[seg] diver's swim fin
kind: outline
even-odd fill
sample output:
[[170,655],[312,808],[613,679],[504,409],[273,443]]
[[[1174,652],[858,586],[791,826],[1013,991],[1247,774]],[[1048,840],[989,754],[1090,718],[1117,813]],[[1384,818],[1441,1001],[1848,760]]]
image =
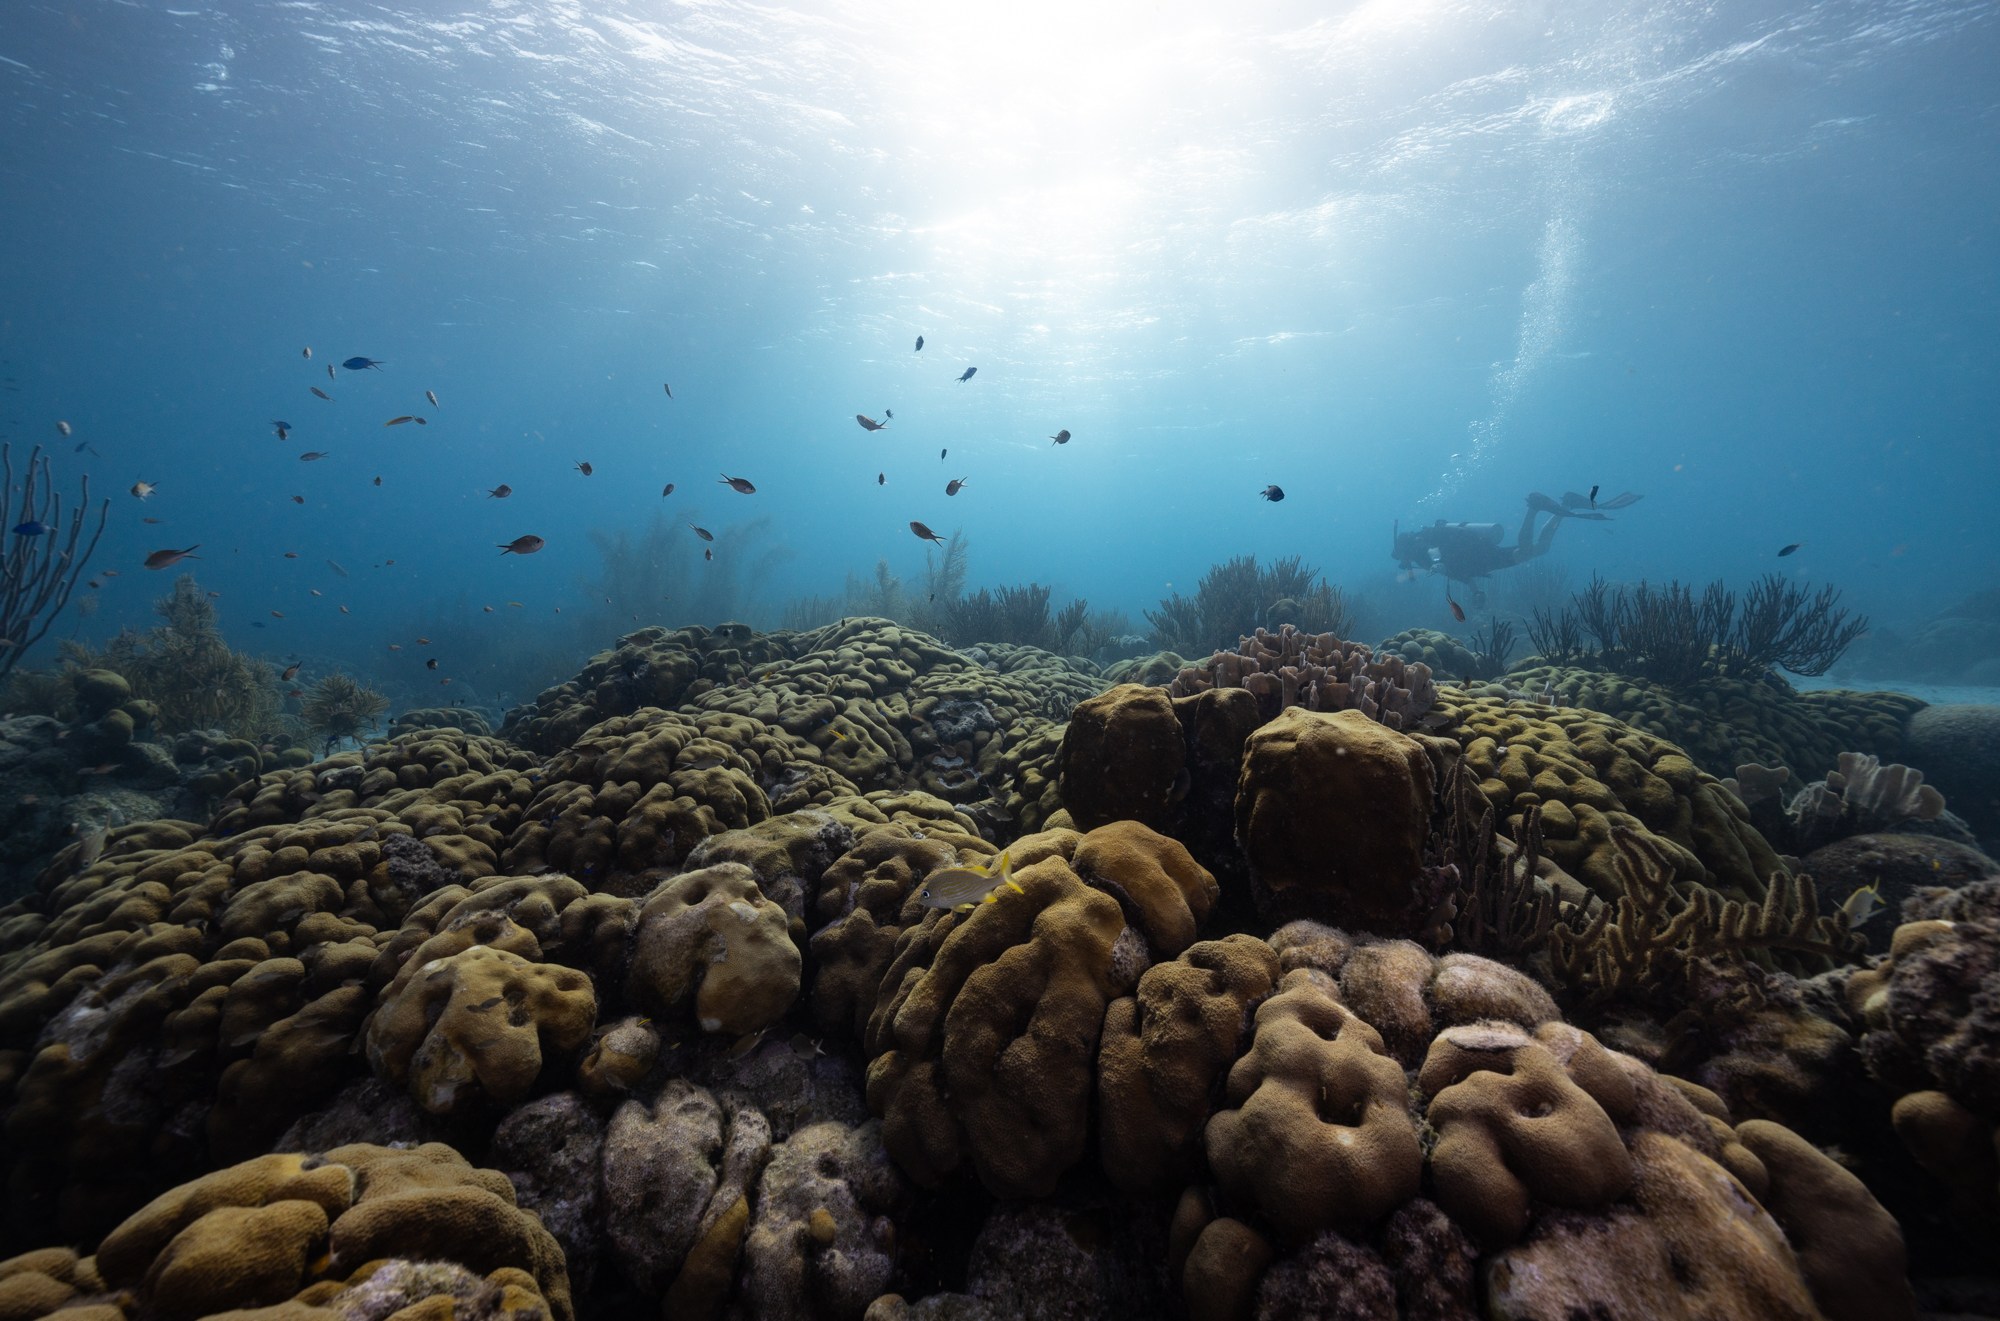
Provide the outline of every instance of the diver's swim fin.
[[1531,492],[1527,497],[1527,503],[1531,511],[1551,514],[1558,518],[1574,516],[1572,509],[1565,507],[1574,493],[1566,495],[1564,502],[1560,504],[1550,497],[1540,492]]

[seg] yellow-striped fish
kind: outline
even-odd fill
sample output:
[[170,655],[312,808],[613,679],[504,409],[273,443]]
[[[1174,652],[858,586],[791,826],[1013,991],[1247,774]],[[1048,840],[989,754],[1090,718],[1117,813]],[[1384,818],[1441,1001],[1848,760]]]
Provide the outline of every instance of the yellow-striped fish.
[[928,908],[953,909],[996,900],[1003,888],[1026,893],[1013,878],[1009,852],[1003,852],[992,865],[959,865],[932,872],[924,881],[918,893],[919,903]]

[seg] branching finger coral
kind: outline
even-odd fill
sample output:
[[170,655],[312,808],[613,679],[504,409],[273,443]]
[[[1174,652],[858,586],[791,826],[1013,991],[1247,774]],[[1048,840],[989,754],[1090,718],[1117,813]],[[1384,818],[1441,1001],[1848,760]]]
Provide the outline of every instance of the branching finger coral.
[[1617,854],[1614,865],[1624,892],[1615,905],[1602,905],[1589,915],[1569,904],[1551,932],[1550,958],[1556,977],[1585,1001],[1596,1003],[1622,999],[1680,998],[1693,960],[1724,961],[1784,954],[1810,966],[1847,961],[1860,951],[1861,941],[1837,916],[1821,917],[1811,880],[1782,870],[1773,873],[1762,901],[1726,900],[1704,886],[1692,886],[1684,896],[1673,886],[1674,860],[1658,839],[1621,825],[1611,832]]

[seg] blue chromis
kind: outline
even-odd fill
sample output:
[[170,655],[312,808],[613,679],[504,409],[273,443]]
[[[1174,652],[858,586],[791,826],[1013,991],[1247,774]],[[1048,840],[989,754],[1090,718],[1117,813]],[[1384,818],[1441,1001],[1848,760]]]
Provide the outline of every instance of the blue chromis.
[[1003,888],[1010,888],[1016,892],[1027,893],[1013,878],[1010,854],[1003,851],[992,865],[959,865],[934,871],[923,882],[918,892],[919,902],[926,908],[951,909],[995,901]]
[[39,521],[31,520],[20,523],[14,526],[13,531],[16,535],[27,537],[34,537],[47,534],[51,530],[48,525]]

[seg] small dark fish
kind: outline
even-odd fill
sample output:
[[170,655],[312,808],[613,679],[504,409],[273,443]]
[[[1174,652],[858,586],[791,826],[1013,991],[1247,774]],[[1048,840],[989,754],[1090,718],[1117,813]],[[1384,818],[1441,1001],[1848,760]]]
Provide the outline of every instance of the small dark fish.
[[748,495],[756,493],[757,489],[755,485],[747,479],[739,477],[732,477],[724,473],[721,477],[719,484],[727,484],[737,493]]
[[545,546],[545,539],[539,536],[530,534],[519,537],[513,541],[499,546],[503,553],[528,554],[536,552]]
[[671,399],[672,395],[670,383],[663,383],[663,388],[667,398]]
[[294,560],[299,558],[299,553],[294,551],[288,551],[283,553],[283,558],[290,560]]
[[884,428],[885,424],[877,421],[866,415],[859,414],[855,415],[857,423],[865,430],[873,432]]
[[1259,492],[1260,496],[1270,502],[1279,502],[1285,498],[1285,493],[1279,485],[1271,484]]
[[704,560],[712,562],[714,557],[712,548],[708,547],[704,547]]
[[162,520],[158,518],[149,516],[142,519],[143,524],[156,525],[160,524]]
[[427,426],[428,423],[426,418],[421,416],[415,416],[411,419],[419,426]]
[[706,529],[696,525],[688,524],[692,531],[701,539],[706,542],[712,542],[714,538],[712,533]]
[[434,671],[439,668],[439,661],[435,658],[428,658],[425,662],[426,669]]
[[65,420],[57,420],[56,427],[59,434],[66,438],[72,435],[72,427],[70,423]]
[[323,400],[332,401],[332,396],[315,385],[309,388],[311,393]]
[[664,485],[661,493],[662,499],[672,495],[676,488],[675,483],[669,482]]
[[942,461],[948,456],[948,448],[941,448],[940,455],[940,460]]
[[1063,429],[1049,438],[1057,445],[1067,444],[1071,438],[1071,432],[1067,429]]
[[908,524],[914,535],[921,539],[931,541],[941,546],[945,544],[943,539],[934,531],[922,522],[913,520]]
[[308,451],[299,455],[300,462],[310,462],[317,461],[329,456],[328,452],[320,451]]
[[338,576],[344,579],[350,576],[347,570],[337,562],[329,558],[325,560],[326,565]]
[[312,350],[310,346],[305,346],[302,351],[302,355],[305,360],[310,360],[312,357]]
[[435,408],[439,406],[438,400],[434,391],[427,389],[424,394],[432,407]]
[[264,621],[251,621],[250,627],[259,629],[263,629],[269,627]]
[[978,369],[975,367],[968,367],[957,379],[958,382],[962,383],[972,378],[976,373]]
[[886,472],[878,472],[878,486],[886,486]]
[[337,379],[336,378],[334,365],[330,363],[326,365],[326,370],[330,381]]
[[349,371],[357,371],[365,369],[380,369],[383,364],[381,361],[357,355],[346,360],[340,365]]
[[[294,504],[302,505],[306,503],[304,495],[293,495],[290,498]],[[377,485],[380,479],[378,477]]]
[[508,498],[512,493],[511,485],[502,484],[487,491],[488,498]]
[[386,427],[396,426],[408,423],[416,420],[414,415],[400,415],[387,420],[383,425]]
[[16,535],[27,537],[34,537],[47,534],[51,530],[48,525],[39,521],[29,520],[14,526],[13,531]]
[[383,483],[383,479],[379,474],[372,479],[372,485],[376,487],[381,487]]
[[920,335],[916,337],[914,351],[919,352],[923,349],[925,341],[924,336]]
[[282,441],[287,440],[292,426],[289,422],[278,420],[273,420],[272,425],[276,436]]
[[198,558],[192,553],[200,547],[199,543],[183,550],[169,549],[155,550],[146,556],[144,565],[147,569],[156,570],[166,568],[186,558]]
[[1451,597],[1447,588],[1446,601],[1453,618],[1459,622],[1465,622],[1467,616],[1462,606]]
[[885,417],[885,421],[893,420],[893,410],[891,409],[885,408],[884,413]]
[[87,441],[82,441],[73,447],[73,453],[81,453],[88,452],[93,455],[98,457],[102,457],[101,452],[97,451],[91,443]]
[[1800,550],[1805,543],[1791,543],[1782,548],[1776,555],[1780,558],[1787,557]]
[[288,682],[294,679],[302,667],[302,662],[294,662],[281,672],[281,681]]
[[1596,507],[1597,497],[1600,489],[1599,485],[1594,484],[1590,489],[1588,498],[1590,507],[1594,509]]
[[967,479],[953,479],[947,483],[945,490],[946,496],[955,496],[967,483]]
[[586,461],[580,461],[574,465],[577,471],[587,477],[591,476],[594,470],[592,464]]

